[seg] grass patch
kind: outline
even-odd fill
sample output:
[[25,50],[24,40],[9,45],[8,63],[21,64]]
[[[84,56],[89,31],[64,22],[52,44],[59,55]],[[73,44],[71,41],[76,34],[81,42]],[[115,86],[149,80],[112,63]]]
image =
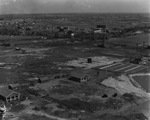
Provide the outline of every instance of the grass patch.
[[13,106],[10,111],[12,112],[16,112],[17,113],[25,109],[25,105],[19,104],[20,105]]

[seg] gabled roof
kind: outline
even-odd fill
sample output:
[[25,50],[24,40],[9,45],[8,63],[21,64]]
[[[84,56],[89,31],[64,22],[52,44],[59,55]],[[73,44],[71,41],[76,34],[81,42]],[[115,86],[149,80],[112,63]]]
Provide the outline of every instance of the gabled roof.
[[38,81],[40,79],[38,77],[34,77],[32,78],[33,77],[25,79],[26,81],[33,82]]
[[84,73],[76,72],[72,72],[71,75],[71,77],[80,78],[82,78],[85,74]]
[[18,83],[14,84],[9,84],[9,86],[13,88],[18,87],[21,85]]
[[16,92],[7,88],[8,87],[0,87],[0,95],[6,98],[7,97],[11,94],[14,93],[20,94]]
[[45,81],[49,80],[49,77],[43,77],[39,78],[41,81]]

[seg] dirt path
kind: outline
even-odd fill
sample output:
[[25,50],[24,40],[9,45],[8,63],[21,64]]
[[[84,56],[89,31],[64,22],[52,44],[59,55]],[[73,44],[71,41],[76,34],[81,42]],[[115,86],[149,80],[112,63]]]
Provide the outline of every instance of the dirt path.
[[68,120],[66,119],[65,119],[57,117],[44,113],[40,111],[39,112],[31,110],[27,110],[26,113],[29,114],[33,114],[39,116],[44,116],[51,119],[62,120]]

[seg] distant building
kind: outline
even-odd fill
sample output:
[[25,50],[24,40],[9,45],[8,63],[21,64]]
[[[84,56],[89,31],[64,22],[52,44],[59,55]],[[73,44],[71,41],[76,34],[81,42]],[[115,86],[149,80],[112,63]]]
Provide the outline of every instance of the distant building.
[[8,89],[14,90],[20,86],[20,84],[18,83],[14,84],[10,84],[8,85]]
[[135,31],[135,34],[142,34],[142,31],[138,30],[140,31]]
[[48,81],[49,79],[49,77],[42,77],[38,79],[39,84],[40,83],[44,83]]
[[90,76],[86,74],[76,72],[72,72],[69,79],[70,80],[78,82],[82,82],[80,83],[85,82],[86,82],[90,80]]
[[39,77],[30,77],[32,78],[28,78],[24,80],[26,81],[32,86],[33,86],[38,83],[39,83]]
[[38,83],[43,83],[48,82],[49,78],[50,77],[44,76],[46,77],[35,77],[26,79],[26,81],[30,83],[30,85],[34,85]]
[[97,25],[96,29],[94,29],[94,33],[105,33],[106,31],[106,25]]
[[15,100],[19,100],[20,98],[20,93],[14,91],[7,88],[7,87],[4,87],[0,88],[0,99],[6,102],[10,102]]
[[100,29],[94,29],[94,33],[102,33],[104,32]]

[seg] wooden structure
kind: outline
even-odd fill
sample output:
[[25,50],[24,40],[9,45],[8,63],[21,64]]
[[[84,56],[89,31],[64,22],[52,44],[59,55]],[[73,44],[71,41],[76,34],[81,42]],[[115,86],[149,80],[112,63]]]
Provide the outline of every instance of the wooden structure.
[[78,82],[82,82],[80,83],[85,82],[86,82],[90,80],[90,76],[86,74],[76,72],[72,72],[69,79],[70,80]]
[[0,99],[6,102],[10,102],[15,100],[19,100],[20,98],[20,93],[14,91],[7,88],[7,87],[4,87],[0,88]]

